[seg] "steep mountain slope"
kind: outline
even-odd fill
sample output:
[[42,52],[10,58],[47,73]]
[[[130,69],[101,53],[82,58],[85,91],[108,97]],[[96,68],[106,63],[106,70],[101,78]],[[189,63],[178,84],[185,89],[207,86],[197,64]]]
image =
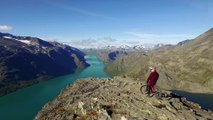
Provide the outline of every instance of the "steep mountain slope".
[[100,59],[106,63],[112,62],[113,61],[117,59],[118,57],[127,55],[131,52],[123,50],[99,50],[95,52],[97,53],[96,54]]
[[147,67],[153,65],[157,66],[160,74],[160,78],[158,84],[166,88],[172,89],[176,89],[187,90],[193,92],[212,92],[213,88],[213,52],[212,54],[213,48],[213,29],[210,30],[199,36],[193,40],[187,42],[186,44],[178,45],[175,47],[164,50],[158,51],[154,51],[146,55],[140,54],[133,54],[120,58],[113,63],[108,65],[106,69],[107,72],[112,75],[120,75],[125,74],[134,77],[138,77],[144,80],[148,77],[148,72]]
[[41,80],[49,79],[53,77],[62,75],[72,73],[78,68],[82,68],[88,66],[88,65],[85,61],[84,57],[84,53],[75,48],[55,42],[49,42],[39,39],[40,38],[28,37],[14,36],[10,34],[0,33],[0,96],[10,92],[23,87],[37,82]]
[[92,53],[97,55],[100,59],[106,63],[112,62],[113,61],[117,59],[118,57],[125,56],[132,53],[143,52],[144,54],[148,52],[147,51],[151,50],[151,48],[146,48],[143,46],[139,46],[140,45],[136,46],[119,46],[121,47],[108,46],[103,48],[97,49],[80,49],[86,53]]
[[155,97],[148,97],[144,94],[141,93],[139,89],[141,85],[140,82],[127,77],[126,78],[120,77],[116,77],[112,78],[105,78],[100,79],[90,78],[79,80],[62,91],[60,95],[56,99],[51,102],[47,103],[43,108],[38,114],[35,119],[38,120],[60,120],[64,119],[69,120],[199,120],[211,120],[213,116],[213,112],[209,110],[205,110],[201,108],[198,104],[191,102],[180,96],[178,96],[168,91],[165,91],[165,94],[169,96],[169,98],[156,99]]

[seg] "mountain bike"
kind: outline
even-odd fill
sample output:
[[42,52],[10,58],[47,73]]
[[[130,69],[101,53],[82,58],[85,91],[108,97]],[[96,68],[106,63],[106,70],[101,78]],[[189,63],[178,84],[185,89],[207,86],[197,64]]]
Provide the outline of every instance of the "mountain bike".
[[156,85],[155,86],[155,92],[154,93],[150,91],[150,94],[148,94],[147,87],[147,85],[142,85],[140,88],[140,90],[142,94],[146,94],[150,97],[151,97],[155,96],[157,99],[161,99],[162,95],[162,91],[160,87]]

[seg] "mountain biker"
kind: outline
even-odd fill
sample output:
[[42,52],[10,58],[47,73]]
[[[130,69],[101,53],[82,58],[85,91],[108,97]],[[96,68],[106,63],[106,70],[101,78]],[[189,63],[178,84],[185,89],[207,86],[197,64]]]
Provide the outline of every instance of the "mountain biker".
[[153,94],[155,92],[155,88],[154,87],[159,77],[159,75],[157,71],[156,72],[156,67],[154,66],[150,66],[149,68],[151,72],[148,78],[147,79],[147,89],[146,89],[149,95],[151,91]]

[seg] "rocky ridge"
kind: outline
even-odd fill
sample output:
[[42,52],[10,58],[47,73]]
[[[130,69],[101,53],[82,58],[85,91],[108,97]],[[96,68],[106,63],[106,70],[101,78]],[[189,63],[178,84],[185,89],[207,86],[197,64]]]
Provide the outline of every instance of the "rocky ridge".
[[88,78],[81,80],[79,80],[69,86],[63,90],[59,96],[54,100],[46,104],[38,114],[35,118],[35,120],[73,120],[199,120],[212,120],[213,116],[213,112],[209,110],[203,109],[197,104],[189,101],[182,97],[174,94],[168,91],[164,90],[164,94],[168,96],[167,98],[158,99],[154,97],[147,97],[147,95],[141,93],[139,89],[143,82],[130,78],[123,76],[125,77],[103,78]]

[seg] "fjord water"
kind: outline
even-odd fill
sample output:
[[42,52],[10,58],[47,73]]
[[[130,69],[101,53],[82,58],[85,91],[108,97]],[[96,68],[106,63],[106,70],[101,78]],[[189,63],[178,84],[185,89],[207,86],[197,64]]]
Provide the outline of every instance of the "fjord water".
[[189,100],[193,102],[197,103],[204,108],[207,109],[213,110],[213,94],[209,94],[197,93],[191,93],[183,91],[176,90],[172,90],[172,92],[176,93],[178,95],[183,96],[187,98],[187,100]]
[[26,88],[24,88],[12,93],[5,96],[0,97],[0,120],[32,120],[43,106],[47,102],[52,100],[59,95],[60,91],[68,85],[80,78],[93,77],[110,77],[103,71],[104,65],[96,56],[92,55],[87,55],[89,56],[86,56],[87,61],[91,66],[83,70],[81,70],[73,74],[60,77],[39,83]]
[[[86,56],[87,61],[91,66],[83,70],[77,72],[73,74],[60,77],[50,80],[42,82],[39,83],[26,88],[24,88],[12,93],[5,96],[0,97],[0,120],[32,120],[36,115],[39,110],[43,107],[45,103],[52,100],[59,95],[60,91],[68,85],[80,78],[93,77],[110,77],[103,71],[104,65],[97,57],[93,55],[88,55],[90,56]],[[180,95],[184,96],[189,100],[193,101],[200,104],[202,107],[207,108],[213,110],[213,94],[203,94],[189,93],[181,91],[172,91]]]

